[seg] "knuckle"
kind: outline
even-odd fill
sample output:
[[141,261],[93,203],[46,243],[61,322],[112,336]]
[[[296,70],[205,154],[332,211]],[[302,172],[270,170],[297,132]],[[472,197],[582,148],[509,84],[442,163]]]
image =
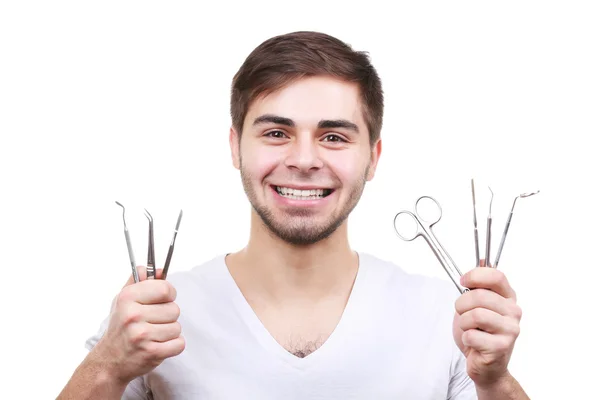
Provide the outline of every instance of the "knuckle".
[[181,324],[179,322],[175,322],[174,332],[174,336],[179,337],[182,331],[182,329]]
[[473,304],[479,305],[477,304],[482,304],[485,298],[485,294],[484,290],[478,289],[472,291],[473,294],[472,297]]
[[130,327],[128,331],[129,337],[130,342],[139,345],[147,341],[147,340],[149,336],[149,332],[140,324],[135,324]]
[[126,305],[132,301],[132,295],[130,290],[127,290],[130,288],[124,288],[124,289],[120,291],[116,298],[115,303],[115,304],[117,308],[121,308],[125,305]]
[[511,348],[513,343],[513,338],[509,336],[504,336],[500,342],[501,349],[503,350],[507,350]]
[[151,341],[144,343],[144,349],[146,356],[147,360],[154,360],[157,358],[158,352],[158,343]]
[[478,325],[484,322],[485,318],[485,316],[483,310],[479,309],[475,309],[473,310],[472,311],[472,318],[476,325],[477,324]]
[[464,309],[464,305],[465,299],[464,300],[465,295],[461,296],[455,301],[454,306],[455,310],[459,315],[461,314],[463,309]]
[[472,343],[472,330],[467,330],[463,332],[462,337],[463,344],[468,345],[471,343]]
[[177,304],[173,302],[172,304],[173,310],[174,319],[177,320],[180,316],[181,312],[180,308]]
[[470,327],[471,323],[466,315],[462,315],[459,320],[459,327],[464,331],[465,331]]
[[156,281],[160,283],[158,291],[160,298],[164,300],[169,300],[171,291],[169,286],[170,286],[168,282],[164,281]]
[[129,325],[134,324],[138,322],[141,322],[143,318],[141,310],[139,307],[129,306],[125,312],[124,313],[123,322],[125,325]]
[[507,281],[505,274],[501,271],[500,270],[496,270],[497,272],[494,276],[494,283],[498,285],[500,285]]
[[523,311],[521,307],[515,304],[514,309],[514,314],[517,320],[519,321],[521,320],[523,315]]
[[520,334],[520,326],[517,324],[515,324],[513,331],[513,335],[515,338],[519,336]]
[[181,336],[176,339],[174,339],[170,354],[170,356],[175,356],[181,354],[184,350],[186,346],[185,339]]

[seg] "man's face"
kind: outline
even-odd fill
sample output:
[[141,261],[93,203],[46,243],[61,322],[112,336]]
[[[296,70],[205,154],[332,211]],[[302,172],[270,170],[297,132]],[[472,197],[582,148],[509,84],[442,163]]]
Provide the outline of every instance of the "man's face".
[[366,124],[363,117],[359,88],[354,84],[326,77],[312,77],[299,80],[270,95],[260,98],[252,103],[245,118],[243,132],[239,143],[237,133],[232,129],[230,135],[230,142],[234,166],[240,169],[244,189],[253,208],[265,224],[275,235],[292,244],[312,244],[329,236],[344,222],[361,197],[366,181],[372,179],[380,153],[381,142],[371,148]]

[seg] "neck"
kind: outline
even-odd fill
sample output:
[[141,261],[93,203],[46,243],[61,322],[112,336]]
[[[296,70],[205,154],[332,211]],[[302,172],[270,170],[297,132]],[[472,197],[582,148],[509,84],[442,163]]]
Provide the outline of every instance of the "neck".
[[340,225],[336,231],[327,238],[311,245],[299,246],[288,243],[275,236],[263,223],[253,210],[250,239],[246,247],[239,252],[229,255],[227,261],[230,271],[243,290],[259,293],[261,297],[272,301],[283,302],[290,300],[316,301],[332,295],[336,296],[347,292],[352,286],[358,267],[358,256],[350,247],[347,235],[347,221]]

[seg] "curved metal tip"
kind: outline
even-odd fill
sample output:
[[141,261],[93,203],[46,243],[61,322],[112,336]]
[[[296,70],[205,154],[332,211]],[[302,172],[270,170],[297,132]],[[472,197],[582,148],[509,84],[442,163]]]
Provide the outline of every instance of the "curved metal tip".
[[149,221],[153,221],[153,219],[150,213],[144,208],[145,214]]
[[489,210],[489,214],[491,214],[492,206],[492,205],[494,194],[491,188],[488,186],[489,191],[490,189],[491,195]]
[[123,221],[125,226],[126,226],[125,217],[125,208],[122,204],[117,201],[114,202],[121,207],[122,207],[123,211]]
[[537,190],[536,192],[526,193],[520,194],[519,197],[523,198],[531,196],[539,193],[541,191]]
[[520,198],[520,196],[516,196],[513,202],[513,204],[511,210],[511,214],[514,211],[515,205],[518,198]]
[[518,198],[525,198],[539,193],[540,191],[541,190],[537,190],[536,192],[527,193],[523,193],[516,197],[513,203],[513,205],[511,211],[511,213],[514,209],[516,202]]

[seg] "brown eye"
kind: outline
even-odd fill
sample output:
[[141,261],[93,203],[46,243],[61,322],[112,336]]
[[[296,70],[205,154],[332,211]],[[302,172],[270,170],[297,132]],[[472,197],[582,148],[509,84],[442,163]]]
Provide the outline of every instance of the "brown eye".
[[339,136],[337,135],[330,134],[325,137],[324,141],[331,142],[345,142],[345,140]]
[[277,130],[275,131],[271,131],[266,134],[266,136],[277,138],[285,138],[285,134],[281,131]]

